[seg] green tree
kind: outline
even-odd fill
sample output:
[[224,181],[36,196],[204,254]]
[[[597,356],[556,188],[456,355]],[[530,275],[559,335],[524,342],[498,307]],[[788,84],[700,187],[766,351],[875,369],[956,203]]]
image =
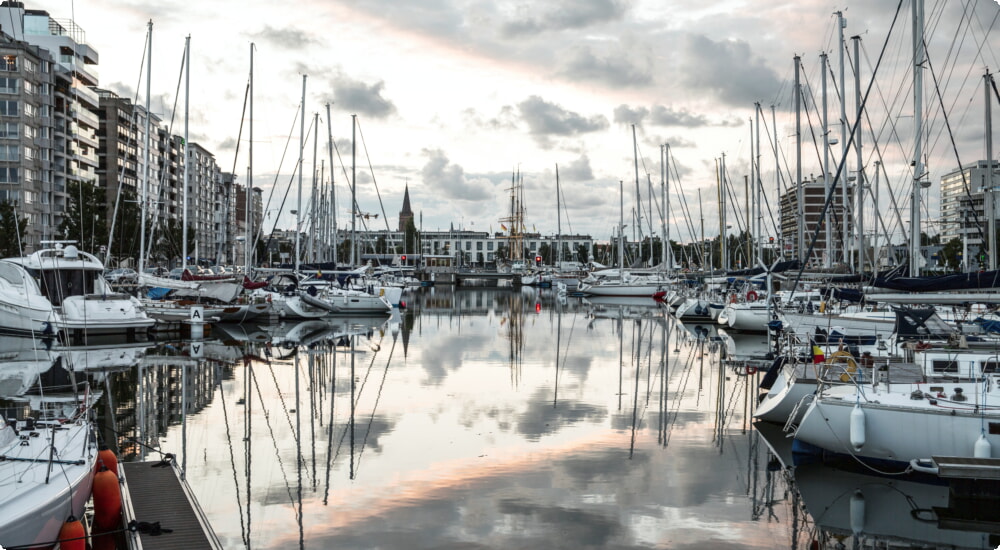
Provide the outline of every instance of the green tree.
[[411,217],[407,222],[404,231],[404,248],[403,252],[412,254],[420,252],[419,247],[419,241],[420,235]]
[[101,246],[108,244],[109,226],[105,190],[87,181],[71,181],[67,187],[68,198],[66,212],[59,227],[60,232],[66,240],[75,240],[81,250],[93,253],[97,252]]
[[[176,258],[181,260],[183,253],[183,237],[182,222],[172,219],[163,224],[162,232],[158,239],[153,252],[155,259],[165,262]],[[188,229],[187,250],[189,255],[194,253],[195,243],[194,230],[189,224]]]
[[943,246],[939,253],[939,259],[942,260],[947,268],[954,271],[958,271],[961,261],[960,254],[962,250],[962,240],[959,238],[953,238]]
[[15,210],[14,204],[8,201],[4,201],[0,203],[0,257],[13,257],[22,255],[22,244],[25,238],[28,221],[27,217],[18,217]]

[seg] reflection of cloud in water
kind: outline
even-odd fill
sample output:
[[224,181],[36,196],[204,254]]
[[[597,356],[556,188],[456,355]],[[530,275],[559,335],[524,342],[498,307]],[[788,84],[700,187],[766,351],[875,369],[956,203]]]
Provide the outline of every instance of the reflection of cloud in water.
[[530,441],[537,441],[544,435],[555,433],[568,426],[584,421],[600,422],[608,415],[605,408],[576,401],[560,400],[554,408],[549,391],[539,390],[528,402],[528,407],[519,417],[516,430]]

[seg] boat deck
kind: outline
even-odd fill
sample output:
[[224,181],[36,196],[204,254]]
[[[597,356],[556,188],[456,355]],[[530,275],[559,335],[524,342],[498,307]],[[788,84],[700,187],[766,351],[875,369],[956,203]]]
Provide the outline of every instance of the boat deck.
[[140,522],[138,532],[134,534],[143,550],[218,549],[222,548],[190,489],[182,479],[176,466],[168,462],[136,462],[120,464],[126,482],[123,500],[127,520]]

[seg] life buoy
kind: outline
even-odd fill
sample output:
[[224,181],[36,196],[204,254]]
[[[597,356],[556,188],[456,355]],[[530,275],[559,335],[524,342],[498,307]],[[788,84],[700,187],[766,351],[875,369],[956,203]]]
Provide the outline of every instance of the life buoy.
[[845,372],[840,377],[841,382],[847,382],[851,381],[852,377],[857,371],[857,363],[853,356],[849,351],[843,350],[839,350],[835,352],[827,359],[826,364],[831,367],[837,365],[846,365]]
[[752,365],[746,365],[745,367],[745,371],[747,375],[753,375],[757,373],[757,367]]
[[737,301],[735,293],[730,296],[730,300],[729,300],[731,304],[735,304]]
[[757,301],[758,297],[758,295],[755,290],[751,290],[747,293],[746,298],[748,302],[752,302]]

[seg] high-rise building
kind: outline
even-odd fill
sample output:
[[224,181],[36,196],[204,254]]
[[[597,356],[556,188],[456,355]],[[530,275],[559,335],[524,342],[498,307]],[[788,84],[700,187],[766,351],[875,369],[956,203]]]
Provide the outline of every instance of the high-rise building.
[[0,202],[7,202],[15,208],[16,219],[27,219],[27,228],[21,228],[26,240],[21,243],[25,254],[40,249],[40,240],[52,238],[54,218],[51,207],[54,201],[53,177],[52,76],[52,57],[47,50],[14,38],[3,31],[0,35]]
[[[941,243],[945,244],[954,239],[964,239],[967,245],[977,250],[985,242],[984,238],[988,236],[986,197],[984,190],[990,186],[988,179],[989,174],[987,161],[981,160],[962,167],[942,176],[941,181]],[[1000,163],[993,161],[994,176],[992,186],[1000,185]],[[995,203],[1000,203],[1000,197],[995,197]]]
[[[814,236],[816,240],[809,259],[806,263],[814,267],[821,267],[825,264],[824,259],[827,254],[827,236],[832,234],[834,255],[832,263],[844,262],[842,243],[849,240],[844,237],[850,235],[854,224],[848,223],[848,228],[843,228],[842,189],[839,185],[835,187],[831,204],[828,210],[834,221],[832,233],[828,231],[825,223],[821,223],[820,215],[827,197],[827,190],[821,177],[803,180],[804,218],[802,225],[805,235],[805,249],[801,255],[797,249],[799,225],[797,191],[792,189],[782,195],[780,199],[782,252],[785,258],[799,258],[805,255]],[[848,193],[848,204],[852,204],[853,188]]]
[[[95,67],[98,62],[98,53],[87,44],[84,30],[71,21],[55,20],[44,10],[26,10],[23,3],[9,0],[1,3],[2,21],[12,24],[3,28],[16,40],[21,40],[48,52],[52,60],[50,66],[51,87],[35,92],[51,97],[50,105],[43,99],[37,107],[31,102],[25,102],[22,118],[42,117],[41,128],[51,133],[41,137],[51,142],[51,157],[43,160],[43,167],[40,174],[24,174],[23,177],[41,178],[43,212],[40,220],[40,231],[43,239],[57,238],[60,224],[68,206],[70,185],[84,182],[97,183],[99,119],[95,113],[99,110],[99,95],[89,87],[99,84]],[[25,70],[45,70],[45,67],[31,67],[26,64]]]

